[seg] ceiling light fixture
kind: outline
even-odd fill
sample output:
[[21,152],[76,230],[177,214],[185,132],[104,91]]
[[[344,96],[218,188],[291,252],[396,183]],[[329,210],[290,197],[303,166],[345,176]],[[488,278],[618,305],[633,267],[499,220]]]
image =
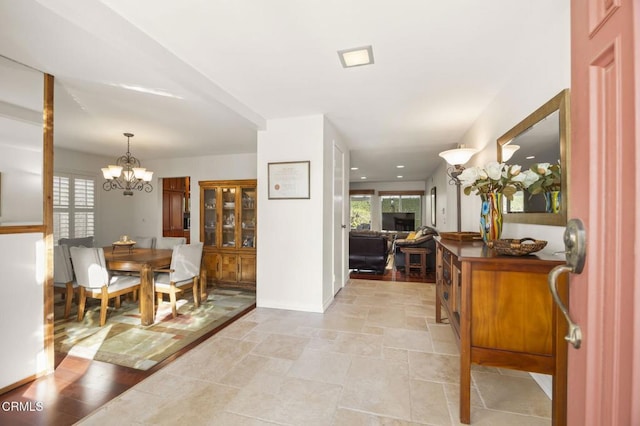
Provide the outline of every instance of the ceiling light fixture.
[[363,176],[359,179],[364,180],[368,179],[367,178],[366,176]]
[[358,167],[351,167],[350,170],[355,171],[359,169]]
[[398,165],[395,167],[401,169],[405,167],[404,165]]
[[397,178],[401,179],[402,177],[403,179],[403,175],[398,175]]
[[106,180],[103,185],[103,189],[107,191],[119,189],[124,190],[123,195],[132,197],[134,189],[147,192],[151,192],[153,188],[150,182],[152,178],[153,172],[141,167],[140,161],[130,153],[130,138],[135,135],[131,133],[123,133],[127,140],[127,150],[126,154],[116,159],[116,164],[102,168],[103,176]]
[[366,46],[355,48],[342,50],[338,51],[338,53],[341,63],[344,68],[356,67],[358,66],[369,65],[374,63],[373,53],[372,50],[372,46],[368,45],[370,46]]

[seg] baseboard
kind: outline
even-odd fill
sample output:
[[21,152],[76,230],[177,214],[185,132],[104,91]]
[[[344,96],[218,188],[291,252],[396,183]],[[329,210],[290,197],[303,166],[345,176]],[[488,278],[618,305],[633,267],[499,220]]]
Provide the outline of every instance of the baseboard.
[[551,375],[542,374],[536,373],[529,373],[532,377],[550,399],[552,399],[553,390],[553,379]]

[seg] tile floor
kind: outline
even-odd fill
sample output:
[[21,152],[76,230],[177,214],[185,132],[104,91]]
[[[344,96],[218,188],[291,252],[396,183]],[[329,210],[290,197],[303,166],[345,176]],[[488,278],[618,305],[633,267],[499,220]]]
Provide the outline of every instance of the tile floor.
[[[80,423],[85,424],[301,425],[458,425],[458,349],[448,325],[434,324],[435,285],[420,283],[351,280],[324,314],[258,308],[172,363],[100,408]],[[472,374],[472,425],[550,425],[551,402],[527,373],[474,366]]]

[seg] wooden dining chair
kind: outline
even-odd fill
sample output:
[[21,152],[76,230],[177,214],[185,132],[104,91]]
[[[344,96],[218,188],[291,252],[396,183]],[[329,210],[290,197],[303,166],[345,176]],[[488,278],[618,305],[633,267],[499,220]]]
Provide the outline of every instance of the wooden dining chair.
[[203,243],[181,244],[174,247],[173,250],[170,268],[169,270],[160,270],[156,276],[154,284],[157,297],[157,305],[162,304],[163,294],[169,294],[173,318],[177,318],[177,294],[187,289],[191,288],[193,294],[195,306],[199,308],[200,302],[199,280],[203,245]]
[[115,307],[120,308],[120,296],[128,293],[132,293],[138,290],[140,286],[140,277],[132,276],[110,276],[106,266],[103,248],[70,247],[71,258],[77,282],[79,286],[78,321],[83,320],[86,301],[86,298],[93,298],[101,300],[100,318],[100,326],[103,326],[106,322],[108,303],[109,299],[115,298]]
[[54,293],[61,293],[65,299],[64,319],[68,318],[71,309],[71,305],[75,295],[78,285],[74,277],[69,250],[69,248],[65,245],[59,245],[54,247],[53,251],[54,261]]
[[156,241],[156,249],[173,249],[175,246],[186,243],[186,237],[159,237]]

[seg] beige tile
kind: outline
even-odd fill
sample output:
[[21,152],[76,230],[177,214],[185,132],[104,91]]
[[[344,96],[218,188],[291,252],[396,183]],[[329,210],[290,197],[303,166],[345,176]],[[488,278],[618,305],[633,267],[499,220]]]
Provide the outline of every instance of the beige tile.
[[367,325],[385,327],[402,328],[405,323],[405,313],[403,308],[384,306],[377,307],[371,307],[367,319]]
[[444,385],[440,383],[431,382],[419,380],[411,380],[411,419],[416,422],[425,423],[432,425],[450,425],[451,421]]
[[[460,388],[459,384],[444,383],[445,393],[447,397],[449,404],[455,405],[456,410],[458,406],[459,408]],[[484,404],[477,390],[474,386],[471,386],[470,393],[470,403],[471,407],[485,408]]]
[[226,408],[228,412],[267,421],[291,425],[326,425],[331,423],[336,409],[341,387],[337,385],[322,383],[294,378],[289,378],[281,386],[278,394],[268,393],[254,388],[248,389],[242,389]]
[[191,377],[214,382],[218,380],[228,372],[235,365],[255,347],[255,343],[247,341],[214,336],[214,337],[204,342],[187,354],[189,356],[182,356],[167,366],[161,371],[179,376]]
[[265,340],[260,343],[253,349],[252,354],[294,360],[299,359],[299,357],[310,340],[309,338],[276,334],[270,334]]
[[220,331],[217,335],[221,337],[226,337],[238,339],[242,339],[258,325],[258,322],[248,321],[237,321]]
[[[471,413],[471,424],[474,426],[551,426],[550,419],[540,418],[541,417],[528,416],[500,411],[478,408],[472,408]],[[460,426],[468,426],[459,422],[459,414],[456,408],[450,405],[449,408],[454,421],[453,425]]]
[[306,349],[301,355],[288,372],[288,376],[292,377],[342,385],[344,382],[351,363],[350,356],[343,354],[318,351]]
[[[268,425],[393,425],[458,424],[459,386],[459,353],[451,326],[434,322],[434,285],[419,283],[395,283],[352,279],[325,314],[258,308],[109,403],[85,419],[83,424],[194,424],[263,426]],[[548,425],[551,403],[528,373],[473,365],[471,399],[473,425],[506,425],[529,426]]]
[[240,361],[223,376],[219,381],[220,383],[236,387],[243,387],[248,385],[258,374],[266,374],[274,376],[280,376],[284,377],[289,371],[293,365],[293,361],[285,359],[260,356],[249,354]]
[[418,379],[422,380],[446,383],[459,383],[459,366],[460,360],[458,356],[417,352],[409,352],[409,361],[410,375],[412,379]]
[[408,396],[410,392],[407,364],[367,358],[354,357],[344,387],[339,406],[369,413],[406,420],[411,420],[411,405]]
[[479,372],[474,372],[473,374],[476,385],[481,396],[487,408],[497,410],[512,412],[516,413],[550,418],[551,414],[551,401],[537,384],[530,378],[518,377]]
[[154,410],[162,404],[163,398],[159,396],[140,391],[135,388],[132,388],[109,402],[99,409],[82,419],[76,424],[81,425],[105,425],[114,424],[114,419],[117,419],[117,424],[128,425],[142,424],[148,414],[148,410],[141,410],[140,407],[150,407]]
[[424,316],[416,316],[409,314],[405,314],[405,323],[404,328],[418,330],[427,330],[426,317]]
[[384,338],[383,343],[385,347],[403,349],[426,352],[433,352],[433,346],[431,341],[431,337],[429,332],[425,330],[412,330],[393,328],[386,328],[384,331]]
[[408,350],[387,347],[383,347],[383,358],[389,361],[393,361],[405,363],[408,363]]
[[337,410],[332,426],[413,426],[418,424],[413,422],[375,415],[347,409],[341,408]]

